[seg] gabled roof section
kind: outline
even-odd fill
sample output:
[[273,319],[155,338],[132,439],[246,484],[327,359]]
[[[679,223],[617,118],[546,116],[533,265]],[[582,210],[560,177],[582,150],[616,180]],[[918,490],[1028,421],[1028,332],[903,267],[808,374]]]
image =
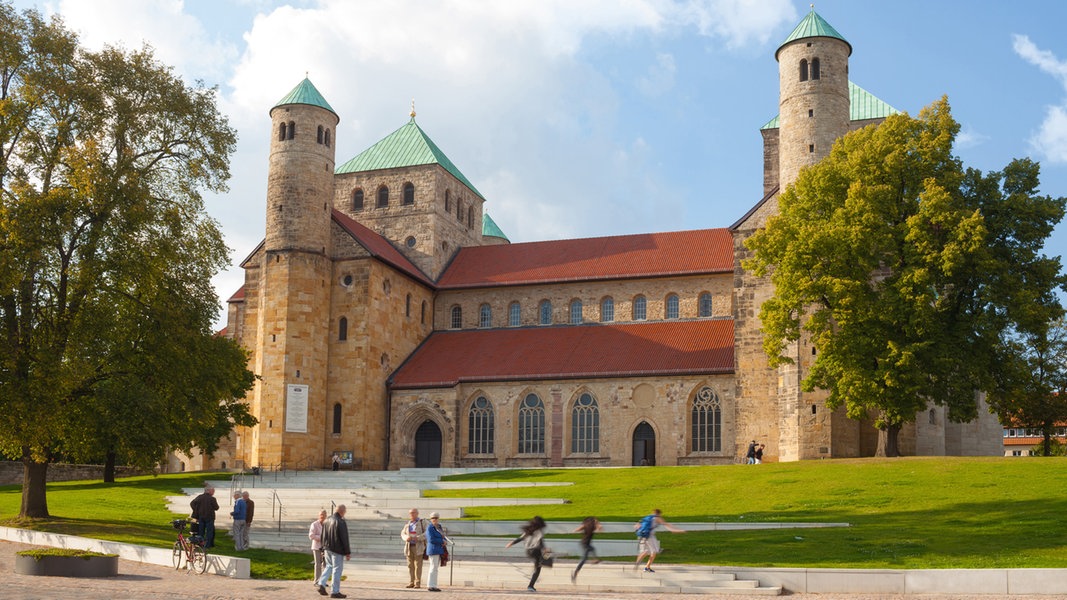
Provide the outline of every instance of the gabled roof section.
[[332,214],[332,220],[352,236],[354,240],[367,250],[372,256],[403,272],[417,281],[433,288],[433,282],[386,239],[379,234],[368,228],[334,208]]
[[244,302],[246,294],[246,289],[244,285],[242,285],[227,301],[227,303],[233,303]]
[[309,79],[305,78],[283,98],[276,103],[275,107],[294,104],[303,104],[320,107],[329,111],[336,116],[337,114]]
[[470,247],[460,249],[437,283],[440,290],[596,280],[641,278],[733,272],[733,244],[730,232],[725,229],[698,230],[549,241],[503,245]]
[[851,44],[824,19],[812,9],[805,17],[794,29],[786,39],[779,47],[775,54],[776,59],[782,47],[792,42],[803,39],[817,37],[826,37],[838,39],[848,45],[850,55],[852,51]]
[[734,368],[734,323],[729,319],[692,321],[667,321],[625,324],[565,326],[434,332],[390,378],[391,389],[414,389],[452,387],[462,382],[478,382],[580,378],[639,377],[646,376],[732,373]]
[[504,239],[508,241],[507,237],[486,211],[483,214],[482,237],[495,237]]
[[[850,121],[884,118],[894,114],[900,114],[900,111],[875,96],[850,80],[849,84],[850,104]],[[761,130],[779,128],[779,114],[774,117],[759,129]]]
[[336,174],[352,173],[413,166],[438,164],[481,198],[485,198],[418,125],[413,116],[410,121],[355,157],[335,169]]
[[748,211],[740,218],[729,227],[729,231],[735,231],[742,225],[766,203],[780,192],[780,186],[777,185],[766,193],[763,198],[759,201]]

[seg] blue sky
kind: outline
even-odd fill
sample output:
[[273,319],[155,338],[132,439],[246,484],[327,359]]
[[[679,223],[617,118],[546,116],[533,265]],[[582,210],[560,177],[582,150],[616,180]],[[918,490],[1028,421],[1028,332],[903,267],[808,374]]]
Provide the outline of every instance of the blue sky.
[[[513,242],[728,226],[761,198],[762,150],[759,128],[777,113],[777,66],[773,52],[809,9],[808,3],[783,0],[489,0],[439,1],[98,0],[16,1],[16,5],[60,13],[90,48],[109,43],[134,48],[145,42],[189,81],[199,79],[220,88],[220,106],[240,135],[228,194],[208,199],[208,211],[221,223],[236,264],[263,238],[269,109],[307,74],[342,118],[337,131],[337,162],[342,163],[406,122],[413,98],[421,126],[487,198],[486,209]],[[962,129],[955,150],[965,164],[987,171],[1000,169],[1015,157],[1029,156],[1042,163],[1042,193],[1067,196],[1067,39],[1062,34],[1067,4],[1061,1],[899,0],[892,2],[824,0],[814,9],[852,43],[851,79],[895,108],[912,114],[945,94]],[[222,300],[238,288],[244,277],[236,266],[215,279]],[[1067,222],[1058,228],[1047,249],[1050,254],[1067,255]]]

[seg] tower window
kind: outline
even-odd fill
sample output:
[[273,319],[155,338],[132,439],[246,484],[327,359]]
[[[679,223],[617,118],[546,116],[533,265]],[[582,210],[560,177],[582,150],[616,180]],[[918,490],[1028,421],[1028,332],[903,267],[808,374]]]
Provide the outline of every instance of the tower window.
[[364,207],[364,193],[362,189],[358,189],[353,192],[352,209],[354,211],[362,211]]
[[462,199],[457,199],[456,203],[457,207],[457,218],[460,223],[464,222],[463,221],[463,210],[462,203],[463,203]]
[[338,341],[346,341],[348,332],[348,322],[346,317],[341,317],[339,320]]
[[809,147],[809,153],[813,153],[815,152],[815,148],[814,144],[810,144]]
[[467,225],[469,229],[473,227],[473,206],[469,206],[467,210]]
[[283,141],[287,139],[287,123],[284,122],[279,125],[279,141]]
[[288,125],[287,135],[287,139],[292,140],[295,136],[295,122],[290,121]]
[[446,189],[445,196],[445,209],[446,213],[451,213],[451,204],[450,191]]
[[799,66],[799,80],[803,82],[808,80],[808,61],[805,59],[801,59]]
[[403,205],[413,205],[415,200],[415,189],[413,184],[409,182],[404,184],[403,189]]
[[820,62],[818,58],[813,58],[811,62],[811,79],[816,80],[820,79]]
[[327,128],[324,132],[324,144],[326,147],[330,147],[331,143],[331,134],[329,129]]
[[808,112],[808,117],[811,118],[813,117],[813,109],[809,109]]
[[377,194],[377,207],[380,208],[387,207],[389,203],[389,192],[388,187],[383,185],[384,186],[379,187]]
[[324,143],[324,129],[321,125],[317,127],[316,141],[319,145]]
[[341,434],[341,429],[342,407],[340,403],[335,403],[333,410],[333,419],[332,434]]

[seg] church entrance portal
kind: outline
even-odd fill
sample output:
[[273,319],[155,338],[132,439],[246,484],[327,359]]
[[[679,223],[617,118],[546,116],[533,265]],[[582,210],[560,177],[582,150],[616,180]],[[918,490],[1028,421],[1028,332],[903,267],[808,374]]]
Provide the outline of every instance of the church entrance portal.
[[650,466],[655,465],[655,433],[651,426],[646,422],[641,422],[635,429],[633,435],[633,466]]
[[440,468],[442,449],[442,432],[434,422],[427,420],[420,425],[415,435],[415,468]]

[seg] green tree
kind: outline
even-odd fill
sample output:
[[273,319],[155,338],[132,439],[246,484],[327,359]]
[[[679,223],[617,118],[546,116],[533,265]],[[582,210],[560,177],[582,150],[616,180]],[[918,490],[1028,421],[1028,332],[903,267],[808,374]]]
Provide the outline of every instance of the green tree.
[[25,467],[21,517],[48,517],[45,484],[48,463],[57,455],[83,456],[111,451],[136,464],[147,464],[147,452],[159,459],[162,445],[213,447],[225,423],[251,420],[239,399],[250,383],[245,354],[228,341],[213,339],[210,323],[218,305],[209,278],[227,263],[227,251],[216,223],[205,214],[201,190],[224,191],[236,135],[216,109],[214,89],[187,85],[153,58],[151,49],[87,51],[57,17],[46,21],[35,11],[18,12],[9,4],[0,2],[0,451],[21,457]]
[[803,382],[803,390],[826,389],[830,409],[844,406],[851,419],[872,418],[880,432],[879,454],[898,456],[897,436],[902,426],[931,404],[946,406],[951,420],[968,421],[977,415],[976,392],[994,390],[999,371],[1017,354],[1017,347],[1004,342],[1021,332],[1036,331],[1063,313],[1055,291],[1064,283],[1058,259],[1041,254],[1044,241],[1064,215],[1065,199],[1037,195],[1039,165],[1028,160],[1015,160],[1002,171],[986,174],[964,167],[951,151],[959,126],[951,117],[948,101],[942,98],[915,117],[892,115],[879,125],[849,133],[835,143],[826,159],[801,172],[795,184],[784,190],[779,199],[780,213],[746,242],[755,255],[744,266],[760,276],[770,273],[776,292],[761,308],[765,351],[774,365],[791,362],[782,349],[806,332],[818,356]]

